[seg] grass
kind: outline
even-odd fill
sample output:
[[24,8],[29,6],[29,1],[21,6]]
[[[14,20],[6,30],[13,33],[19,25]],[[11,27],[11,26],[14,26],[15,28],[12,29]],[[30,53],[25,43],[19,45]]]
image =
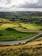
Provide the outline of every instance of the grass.
[[[19,28],[28,30],[33,31],[40,31],[38,30],[42,29],[42,25],[33,24],[27,23],[25,23],[21,22],[23,23],[18,22],[14,22],[13,24],[13,22],[5,23],[4,22],[0,24],[0,41],[6,41],[15,40],[13,41],[18,40],[22,40],[28,38],[28,39],[37,34],[34,32],[25,32],[23,31],[22,33],[22,30],[20,31],[17,30],[21,29]],[[42,46],[41,42],[38,46],[37,43],[40,43],[38,42],[34,42],[32,43],[31,41],[32,46],[31,44],[31,47],[29,42],[29,46],[28,43],[25,45],[12,46],[8,46],[4,47],[6,46],[0,47],[0,56],[42,56]],[[15,29],[16,28],[18,29]],[[42,40],[41,41],[42,43]],[[36,43],[37,44],[35,44],[35,43]]]
[[15,30],[17,29],[8,28],[4,30],[0,30],[0,41],[5,41],[12,40],[16,41],[14,40],[21,40],[29,38],[37,34],[33,32],[22,32]]
[[[42,56],[42,43],[39,41],[40,42],[36,41],[34,42],[33,40],[30,44],[30,42],[24,45],[12,46],[1,46],[0,49],[0,56]],[[37,42],[39,44],[34,43]]]
[[39,28],[42,28],[42,26],[38,25],[33,23],[34,24],[30,23],[32,24],[28,23],[29,24],[25,23],[27,24],[24,23],[21,23],[22,27],[27,28],[27,29],[32,31],[32,30],[36,31],[35,30],[37,31],[41,29]]
[[[0,24],[0,30],[3,30],[7,28],[16,28],[20,29],[21,27],[21,29],[25,29],[33,31],[40,31],[38,30],[42,29],[42,24],[40,25],[41,24],[29,23],[25,23],[20,21],[16,21],[14,22],[10,21],[7,19],[0,18],[0,22],[3,22],[1,23]],[[5,24],[5,22],[6,22],[6,23]],[[23,30],[21,30],[21,31],[22,31]]]
[[42,29],[42,25],[32,23],[28,23],[18,22],[12,22],[8,23],[2,23],[2,25],[0,25],[0,30],[3,30],[7,28],[16,28],[21,29],[19,28],[24,29],[25,29],[33,31],[40,31],[38,30]]
[[[13,22],[8,20],[2,19],[4,20],[1,19],[0,21],[3,23],[0,23],[0,41],[15,40],[21,40],[29,38],[35,35],[37,33],[33,33],[37,31],[41,31],[39,30],[42,29],[42,25],[40,25],[32,23],[26,23],[17,21]],[[33,32],[29,32],[30,31],[35,31]]]

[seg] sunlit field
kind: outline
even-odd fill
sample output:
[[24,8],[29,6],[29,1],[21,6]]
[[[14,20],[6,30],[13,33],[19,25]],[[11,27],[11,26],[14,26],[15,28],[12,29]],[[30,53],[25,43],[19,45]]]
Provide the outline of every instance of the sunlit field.
[[42,29],[42,25],[34,24],[36,23],[27,23],[19,21],[13,21],[15,22],[10,21],[7,19],[8,20],[4,19],[2,20],[1,18],[0,20],[0,41],[6,41],[11,40],[9,41],[14,40],[14,41],[18,40],[22,40],[31,38],[31,37],[36,35],[38,31],[41,31]]
[[15,28],[20,29],[20,28],[24,30],[24,29],[32,31],[36,31],[34,30],[38,31],[42,29],[42,25],[40,25],[32,23],[26,23],[20,22],[22,23],[18,22],[11,22],[9,23],[1,23],[0,26],[0,30],[3,30],[7,28]]

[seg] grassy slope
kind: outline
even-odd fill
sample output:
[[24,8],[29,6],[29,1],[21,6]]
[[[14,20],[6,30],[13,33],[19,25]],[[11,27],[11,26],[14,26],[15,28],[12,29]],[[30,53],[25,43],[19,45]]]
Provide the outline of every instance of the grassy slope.
[[[8,20],[2,19],[0,19],[0,22],[3,22],[1,23],[0,24],[0,40],[19,40],[23,39],[30,38],[30,37],[35,35],[35,32],[34,34],[30,32],[27,31],[40,31],[38,30],[42,29],[42,26],[40,25],[35,24],[31,23],[33,24],[20,22],[19,21],[17,22],[13,22]],[[4,29],[9,29],[7,28],[12,28],[14,30],[10,31],[12,30],[9,31]],[[16,29],[16,30],[15,31],[15,29]],[[25,32],[26,31],[28,32]],[[27,38],[27,36],[28,36],[28,37]]]
[[4,46],[0,47],[0,56],[42,56],[42,41],[33,41],[31,42],[30,42],[24,45],[12,46]]
[[20,40],[32,37],[33,36],[37,34],[33,32],[21,32],[14,29],[12,29],[12,30],[7,28],[6,30],[0,30],[0,41],[3,40]]
[[19,28],[24,29],[25,29],[33,31],[40,31],[38,30],[42,29],[42,25],[40,25],[32,23],[31,24],[29,23],[17,22],[11,22],[9,23],[1,23],[0,26],[0,30],[7,29],[5,28],[11,27],[9,28],[14,28],[21,29]]

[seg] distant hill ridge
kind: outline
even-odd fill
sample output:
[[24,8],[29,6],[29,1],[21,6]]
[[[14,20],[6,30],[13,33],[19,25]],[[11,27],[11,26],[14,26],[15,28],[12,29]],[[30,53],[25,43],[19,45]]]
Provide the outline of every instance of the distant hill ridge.
[[3,18],[17,18],[25,16],[42,16],[42,12],[36,12],[24,11],[19,11],[15,12],[0,12],[0,17]]

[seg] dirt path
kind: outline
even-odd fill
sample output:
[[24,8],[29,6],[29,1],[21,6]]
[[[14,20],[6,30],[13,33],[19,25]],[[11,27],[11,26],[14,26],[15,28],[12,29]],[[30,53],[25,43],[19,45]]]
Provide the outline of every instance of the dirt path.
[[23,45],[19,45],[9,46],[0,46],[0,51],[1,49],[5,49],[9,48],[10,50],[10,48],[15,49],[22,48],[26,47],[24,48],[36,47],[39,45],[42,45],[42,40],[40,41],[33,41]]

